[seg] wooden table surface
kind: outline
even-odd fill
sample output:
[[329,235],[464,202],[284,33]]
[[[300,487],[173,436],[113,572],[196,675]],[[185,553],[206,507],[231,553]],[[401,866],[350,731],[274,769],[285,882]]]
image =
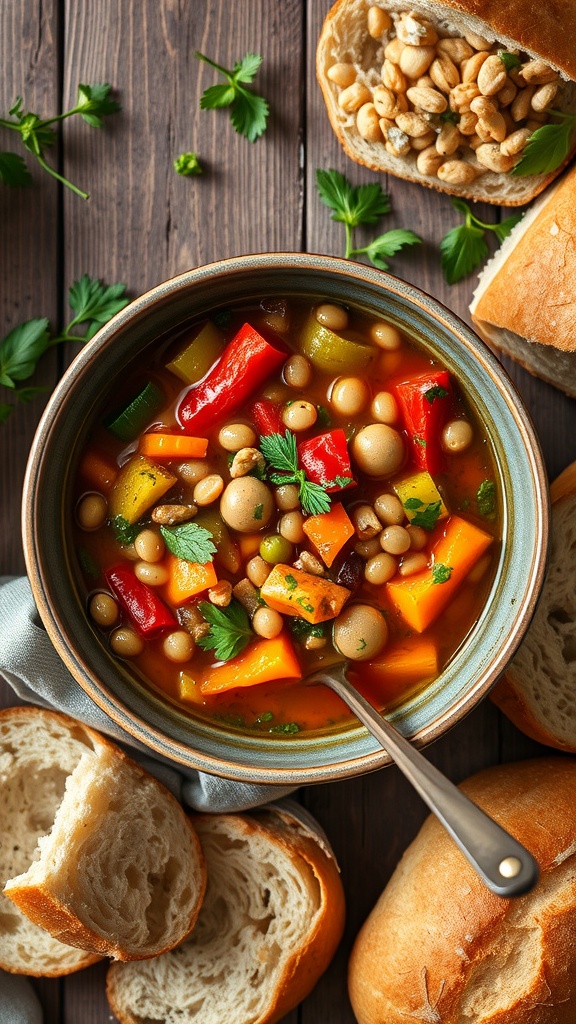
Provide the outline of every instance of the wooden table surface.
[[[30,316],[48,316],[55,327],[65,322],[67,287],[84,272],[110,282],[125,281],[131,296],[192,267],[237,254],[281,250],[343,254],[343,230],[320,203],[315,188],[315,168],[338,168],[355,183],[374,181],[375,175],[345,158],[329,126],[314,73],[315,45],[330,0],[237,0],[235,4],[205,0],[18,0],[0,0],[0,95],[3,114],[21,94],[27,108],[47,116],[71,105],[79,82],[110,81],[118,92],[123,109],[98,132],[77,119],[65,124],[58,151],[49,158],[92,196],[86,203],[34,167],[32,188],[17,191],[1,185],[0,335]],[[353,1024],[346,992],[346,963],[354,936],[425,816],[423,805],[394,768],[353,780],[301,790],[301,799],[323,824],[339,858],[348,901],[348,929],[334,962],[309,998],[285,1020],[291,1024]],[[381,183],[391,193],[393,210],[381,227],[407,226],[425,238],[425,245],[394,261],[393,271],[433,294],[465,319],[475,278],[447,287],[440,272],[438,242],[459,220],[446,196],[391,178]],[[517,732],[487,700],[428,751],[430,758],[455,781],[497,761],[517,759],[543,750]],[[256,84],[271,104],[269,129],[255,145],[234,134],[226,113],[199,110],[199,94],[217,79],[214,72],[194,59],[197,48],[227,67],[249,50],[263,54],[264,62]],[[24,566],[20,540],[20,494],[27,455],[46,395],[17,409],[0,428],[1,484],[0,573],[22,573]],[[512,365],[511,373],[535,420],[551,478],[576,457],[575,403]],[[34,982],[44,1007],[46,1024],[107,1024],[111,1019],[104,993],[104,964],[62,980]],[[32,383],[52,388],[77,349],[73,346],[45,355]],[[200,178],[181,178],[171,169],[174,158],[187,149],[200,152],[206,173]],[[493,207],[478,207],[479,216],[493,221],[503,213]],[[0,149],[12,148],[7,130],[0,128]],[[4,704],[15,703],[10,691],[0,682]]]

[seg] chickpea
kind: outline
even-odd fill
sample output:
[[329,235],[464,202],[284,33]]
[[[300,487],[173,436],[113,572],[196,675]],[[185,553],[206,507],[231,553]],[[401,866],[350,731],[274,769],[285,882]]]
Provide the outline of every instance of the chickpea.
[[262,559],[272,565],[289,562],[292,556],[292,544],[285,538],[278,534],[273,534],[264,538],[261,542],[259,552]]
[[405,527],[410,537],[410,550],[421,551],[425,548],[428,542],[428,534],[422,527],[411,525]]
[[327,77],[341,88],[347,88],[355,82],[356,78],[355,67],[351,64],[342,62],[338,62],[330,67],[327,72]]
[[151,586],[162,586],[168,581],[169,575],[168,571],[163,565],[155,564],[145,561],[138,561],[134,567],[134,573],[140,581]]
[[244,476],[233,480],[228,484],[222,495],[220,503],[220,512],[226,524],[233,529],[243,533],[254,533],[266,527],[271,519],[274,509],[274,504],[271,492],[266,484],[254,477]]
[[231,423],[221,428],[218,435],[218,440],[221,446],[227,451],[232,452],[236,452],[243,448],[253,448],[256,444],[257,438],[255,432],[249,425],[241,423]]
[[144,648],[143,642],[136,632],[131,627],[121,627],[113,632],[110,638],[110,646],[114,653],[123,658],[135,657],[141,654]]
[[295,484],[286,484],[276,487],[274,494],[277,508],[281,511],[290,511],[299,508],[300,504],[299,495],[299,487]]
[[332,331],[338,331],[346,329],[348,325],[348,313],[343,307],[327,303],[318,306],[315,313],[317,321],[324,327]]
[[361,470],[369,476],[391,476],[399,469],[405,458],[404,443],[399,433],[388,425],[381,423],[374,423],[362,428],[355,436],[352,442],[352,451],[357,464]]
[[286,405],[282,413],[282,420],[284,425],[289,429],[295,432],[300,432],[308,429],[313,426],[317,419],[317,408],[311,403],[304,400],[298,400]]
[[114,625],[119,616],[119,609],[116,601],[111,595],[101,592],[94,595],[91,599],[89,605],[89,612],[92,619],[99,625],[104,627]]
[[399,525],[405,520],[405,511],[399,499],[394,495],[384,493],[378,496],[374,503],[374,509],[381,522],[386,525]]
[[370,396],[369,387],[365,381],[358,377],[341,377],[334,384],[330,396],[330,401],[336,412],[342,415],[352,417],[357,415],[367,406]]
[[381,348],[390,351],[394,351],[400,348],[402,344],[402,338],[400,332],[391,324],[384,322],[373,323],[370,332],[372,340]]
[[312,368],[310,362],[304,355],[298,354],[294,354],[285,362],[283,370],[283,374],[286,384],[295,389],[304,389],[310,385],[312,378]]
[[379,610],[367,604],[356,604],[348,607],[335,619],[333,630],[333,641],[336,648],[347,658],[354,660],[365,660],[375,657],[384,647],[387,641],[388,631],[386,622]]
[[246,568],[246,574],[251,583],[257,587],[263,586],[271,571],[271,567],[269,563],[264,560],[259,554],[248,561]]
[[402,559],[398,570],[401,576],[406,577],[422,571],[428,566],[428,559],[426,554],[418,552],[411,552]]
[[190,459],[182,462],[176,465],[175,470],[176,474],[187,484],[192,486],[208,476],[211,472],[211,468],[205,459]]
[[162,648],[164,655],[171,661],[177,663],[184,663],[190,660],[194,652],[195,645],[194,640],[190,633],[184,630],[177,630],[167,635],[163,641]]
[[194,488],[193,497],[194,502],[200,506],[205,506],[210,504],[217,500],[222,493],[224,486],[224,482],[221,476],[217,474],[212,474],[205,477],[198,482]]
[[385,528],[380,535],[380,545],[385,552],[395,555],[401,555],[408,551],[410,547],[410,536],[404,527],[397,525],[392,525]]
[[77,508],[77,520],[81,528],[86,531],[92,531],[96,530],[104,523],[107,513],[107,503],[103,495],[96,493],[91,493],[84,496],[81,500]]
[[462,419],[447,422],[442,431],[441,439],[444,449],[451,452],[459,453],[465,451],[471,444],[473,437],[473,432],[471,424],[467,420]]
[[375,395],[370,408],[370,412],[374,419],[380,422],[391,425],[398,421],[399,415],[398,405],[393,393],[382,391]]
[[267,639],[272,639],[279,635],[283,627],[283,619],[280,613],[273,609],[266,607],[261,607],[256,610],[252,620],[252,625],[256,634]]
[[397,561],[392,555],[386,552],[381,552],[368,560],[365,567],[365,577],[366,581],[374,585],[382,585],[389,581],[395,574],[397,570]]
[[165,551],[165,545],[162,536],[151,529],[143,529],[137,536],[134,542],[134,546],[137,554],[142,561],[152,563],[158,562],[163,558]]
[[290,542],[294,544],[299,544],[303,542],[305,536],[303,528],[304,518],[302,514],[299,510],[294,510],[285,514],[280,520],[279,527],[279,531],[282,536]]
[[486,555],[478,561],[469,573],[467,577],[467,582],[474,584],[479,583],[490,566],[491,559],[491,555]]

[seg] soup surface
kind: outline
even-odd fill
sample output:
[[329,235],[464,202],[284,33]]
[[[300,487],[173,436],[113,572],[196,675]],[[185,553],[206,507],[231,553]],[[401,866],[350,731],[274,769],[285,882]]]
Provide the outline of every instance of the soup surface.
[[130,663],[137,676],[190,712],[244,730],[277,736],[338,727],[350,716],[347,709],[328,688],[301,682],[310,672],[347,659],[352,679],[377,708],[388,708],[436,678],[458,649],[481,612],[498,560],[500,529],[498,482],[490,445],[453,374],[391,324],[330,302],[278,297],[255,306],[226,310],[158,342],[151,365],[135,368],[86,442],[75,480],[75,544],[85,588],[88,615],[116,657]]

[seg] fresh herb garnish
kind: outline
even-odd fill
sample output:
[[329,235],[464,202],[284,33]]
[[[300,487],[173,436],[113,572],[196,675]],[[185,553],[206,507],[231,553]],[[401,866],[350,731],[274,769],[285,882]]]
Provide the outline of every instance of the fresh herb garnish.
[[[289,622],[289,627],[293,635],[300,641],[305,641],[308,637],[325,638],[325,627],[324,623],[311,624],[307,620],[296,617],[292,617]],[[286,582],[289,577],[285,577]]]
[[439,385],[436,385],[427,390],[424,394],[425,399],[432,405],[436,399],[447,397],[449,393],[447,389]]
[[323,481],[323,486],[327,488],[332,487],[343,489],[350,485],[350,484],[354,482],[354,478],[346,476],[336,475],[334,478],[328,481]]
[[273,720],[274,716],[271,711],[267,711],[260,714],[256,719],[256,724],[262,724],[267,723]]
[[200,109],[215,109],[229,107],[232,125],[237,132],[253,142],[265,132],[269,110],[267,100],[254,93],[243,84],[252,82],[262,63],[262,57],[257,54],[247,53],[240,61],[235,63],[231,71],[217,64],[197,50],[195,57],[220,72],[227,80],[228,84],[211,86],[204,91],[200,100]]
[[[35,157],[42,168],[75,193],[86,200],[89,196],[47,164],[44,158],[45,150],[55,145],[58,136],[51,126],[78,113],[92,127],[102,127],[103,118],[121,109],[119,103],[110,97],[111,85],[104,83],[91,85],[79,84],[76,105],[67,111],[47,119],[42,119],[37,113],[25,112],[22,97],[17,97],[9,113],[10,120],[0,117],[0,125],[17,132],[24,147]],[[19,155],[12,153],[1,153],[0,158],[0,180],[14,188],[30,184],[32,178],[24,161]]]
[[435,563],[432,568],[433,584],[443,584],[449,580],[453,571],[453,567],[445,565],[441,563]]
[[285,577],[285,583],[288,590],[291,591],[297,589],[298,584],[295,578],[292,574],[287,574]]
[[227,661],[237,656],[255,636],[251,628],[248,614],[239,601],[233,599],[227,607],[219,608],[209,602],[200,602],[198,608],[205,619],[210,625],[210,630],[207,635],[198,639],[197,643],[203,650],[214,650],[218,660]]
[[411,525],[418,526],[428,531],[434,530],[440,515],[442,502],[440,500],[432,503],[426,504],[419,499],[415,497],[409,498],[403,503],[406,510],[415,512],[414,516],[409,517]]
[[321,404],[317,406],[317,417],[319,425],[328,428],[332,426],[332,421],[328,411],[325,406]]
[[[129,300],[125,295],[125,284],[107,286],[85,275],[69,288],[69,304],[76,315],[60,333],[51,335],[48,318],[34,318],[14,327],[0,342],[0,385],[11,389],[12,394],[21,402],[28,401],[44,388],[19,388],[18,383],[32,376],[41,357],[48,349],[62,342],[83,342],[91,339],[101,326],[128,304]],[[7,419],[14,408],[12,404],[6,403],[0,406],[0,421]],[[86,325],[83,330],[77,331],[82,325]]]
[[305,611],[311,614],[315,611],[314,606],[310,604],[310,602],[303,596],[301,596],[296,599],[296,604],[300,605],[303,609]]
[[123,515],[118,515],[109,522],[114,531],[116,541],[123,545],[128,545],[133,543],[136,537],[142,528],[139,523],[131,524]]
[[359,644],[356,649],[359,654],[361,652],[366,648],[367,644],[366,640],[363,638],[359,638]]
[[294,722],[279,724],[271,727],[269,731],[274,733],[291,734],[295,734],[299,732],[300,728],[298,724]]
[[179,558],[195,563],[205,564],[212,561],[217,549],[213,542],[213,534],[208,530],[195,522],[187,522],[173,527],[161,526],[160,531],[168,550]]
[[254,519],[258,521],[262,519],[263,511],[264,507],[261,502],[254,507]]
[[428,442],[424,439],[418,436],[414,435],[413,438],[414,443],[415,443],[421,447],[426,447]]
[[345,258],[362,255],[367,255],[373,265],[381,269],[387,269],[388,265],[385,258],[393,255],[406,245],[413,245],[422,241],[414,232],[396,229],[379,236],[367,246],[360,248],[353,248],[353,229],[361,225],[374,224],[391,209],[389,197],[376,182],[354,187],[339,171],[316,169],[316,184],[321,201],[332,210],[331,219],[344,223],[346,236]]
[[547,124],[535,130],[528,140],[520,160],[511,171],[512,175],[519,176],[547,173],[551,173],[561,166],[571,150],[576,122],[576,114],[566,114],[556,110],[550,110],[549,114],[560,119],[560,124]]
[[182,176],[197,176],[203,174],[203,169],[200,163],[197,153],[193,152],[187,152],[178,156],[174,161],[173,165],[176,173]]
[[497,54],[508,73],[513,70],[517,69],[521,67],[521,61],[518,55],[505,51],[500,50]]
[[299,485],[299,497],[302,507],[307,514],[314,515],[320,514],[330,511],[330,498],[323,487],[307,479],[305,471],[299,468],[297,451],[296,438],[293,432],[287,430],[284,435],[274,433],[260,438],[260,451],[275,470],[281,471],[282,475],[275,473],[270,473],[270,481],[276,485],[295,483]]
[[453,284],[465,277],[478,267],[488,257],[488,249],[484,236],[486,231],[493,231],[501,243],[507,237],[512,229],[522,217],[522,213],[516,213],[497,224],[487,224],[475,217],[467,203],[459,198],[452,198],[452,203],[456,210],[465,215],[465,222],[446,233],[440,242],[441,264],[447,283]]
[[494,518],[496,511],[496,489],[495,482],[489,479],[485,479],[481,484],[477,492],[476,498],[478,513],[485,518]]

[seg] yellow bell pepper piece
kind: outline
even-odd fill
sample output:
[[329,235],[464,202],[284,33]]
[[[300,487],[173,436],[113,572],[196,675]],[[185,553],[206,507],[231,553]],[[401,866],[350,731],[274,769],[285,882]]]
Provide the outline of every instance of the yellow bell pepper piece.
[[448,511],[440,493],[428,471],[421,471],[393,484],[393,488],[402,504],[410,522],[424,513],[426,508],[440,503],[438,516],[434,520],[432,527],[439,520],[444,518],[448,515]]
[[177,482],[177,478],[166,469],[146,457],[134,455],[124,465],[114,483],[109,498],[109,511],[112,518],[121,516],[130,524],[136,523],[149,508]]
[[186,384],[194,384],[203,378],[222,353],[224,346],[222,335],[212,322],[208,321],[195,335],[191,341],[188,337],[185,345],[175,357],[166,365],[167,369],[178,377]]

